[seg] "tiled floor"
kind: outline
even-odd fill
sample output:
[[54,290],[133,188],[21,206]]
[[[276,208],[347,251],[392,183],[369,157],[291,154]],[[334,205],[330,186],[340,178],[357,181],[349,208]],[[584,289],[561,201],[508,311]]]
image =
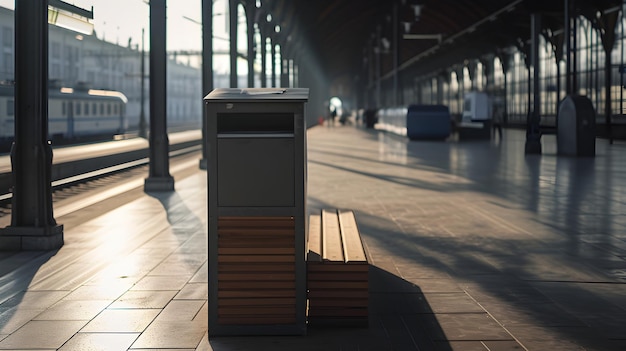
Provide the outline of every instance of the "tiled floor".
[[[206,212],[205,172],[196,171],[194,176],[183,179],[176,186],[176,192],[144,194],[140,188],[127,192],[115,199],[107,200],[56,219],[65,225],[65,244],[59,251],[50,253],[26,252],[15,254],[1,253],[2,262],[16,262],[18,269],[2,277],[0,313],[0,350],[63,350],[195,349],[203,346],[207,350],[207,294],[208,284],[205,224]],[[56,203],[55,207],[63,214],[63,206],[72,204]],[[109,211],[98,211],[105,208],[114,208]],[[197,158],[191,164],[197,167]]]
[[196,170],[177,180],[175,193],[146,194],[136,189],[75,212],[64,212],[60,203],[57,220],[66,225],[64,247],[57,252],[0,254],[0,350],[391,350],[625,350],[626,342],[626,143],[609,144],[598,139],[595,159],[556,157],[554,136],[543,136],[544,155],[524,155],[524,132],[506,129],[503,142],[411,142],[397,137],[349,127],[313,128],[308,133],[308,208],[312,214],[325,207],[353,209],[371,257],[369,328],[309,328],[306,336],[207,337],[206,172]]

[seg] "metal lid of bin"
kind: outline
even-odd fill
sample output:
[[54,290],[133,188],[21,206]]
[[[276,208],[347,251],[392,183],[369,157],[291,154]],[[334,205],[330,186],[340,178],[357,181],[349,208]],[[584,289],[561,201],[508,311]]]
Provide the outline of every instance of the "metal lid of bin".
[[305,102],[308,101],[309,89],[307,88],[218,88],[210,92],[204,99],[206,101],[227,101],[238,100],[257,101],[269,101],[284,100]]

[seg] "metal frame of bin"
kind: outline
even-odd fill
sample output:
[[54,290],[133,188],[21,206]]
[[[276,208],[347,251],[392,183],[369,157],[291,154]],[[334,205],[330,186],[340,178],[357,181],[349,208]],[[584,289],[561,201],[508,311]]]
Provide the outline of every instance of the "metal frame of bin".
[[208,192],[208,218],[209,332],[211,336],[222,335],[302,335],[306,333],[306,266],[305,261],[306,239],[306,144],[305,105],[309,91],[305,88],[257,88],[245,89],[226,88],[214,90],[205,97]]

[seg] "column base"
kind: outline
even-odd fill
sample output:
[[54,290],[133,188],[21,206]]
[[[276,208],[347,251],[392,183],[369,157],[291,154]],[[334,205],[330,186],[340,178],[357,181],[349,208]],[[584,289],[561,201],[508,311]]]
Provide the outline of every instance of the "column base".
[[525,154],[541,154],[542,152],[542,147],[540,139],[536,138],[527,138],[525,145]]
[[200,158],[199,165],[199,169],[206,170],[207,168],[207,162],[208,162],[206,158],[202,158],[201,160]]
[[147,192],[174,191],[174,181],[173,177],[169,176],[170,177],[150,177],[145,179],[144,186],[144,191]]
[[11,226],[0,229],[0,251],[34,251],[53,250],[61,248],[64,244],[63,225],[57,225],[49,227],[23,227]]

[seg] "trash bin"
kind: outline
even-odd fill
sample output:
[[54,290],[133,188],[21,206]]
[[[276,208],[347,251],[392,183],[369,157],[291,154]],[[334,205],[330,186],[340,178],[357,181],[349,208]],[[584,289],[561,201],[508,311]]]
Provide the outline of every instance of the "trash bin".
[[205,97],[208,189],[209,305],[209,331],[210,335],[267,335],[271,334],[300,335],[306,333],[306,269],[304,256],[306,232],[306,135],[304,106],[308,98],[308,89],[253,88],[249,89],[216,89]]
[[568,95],[561,103],[558,113],[557,128],[557,152],[560,155],[577,156],[595,156],[596,118],[594,107],[590,99],[584,96],[574,95]]
[[407,137],[412,140],[438,139],[442,140],[448,138],[451,132],[451,118],[448,106],[438,105],[410,105],[407,110],[406,121]]

